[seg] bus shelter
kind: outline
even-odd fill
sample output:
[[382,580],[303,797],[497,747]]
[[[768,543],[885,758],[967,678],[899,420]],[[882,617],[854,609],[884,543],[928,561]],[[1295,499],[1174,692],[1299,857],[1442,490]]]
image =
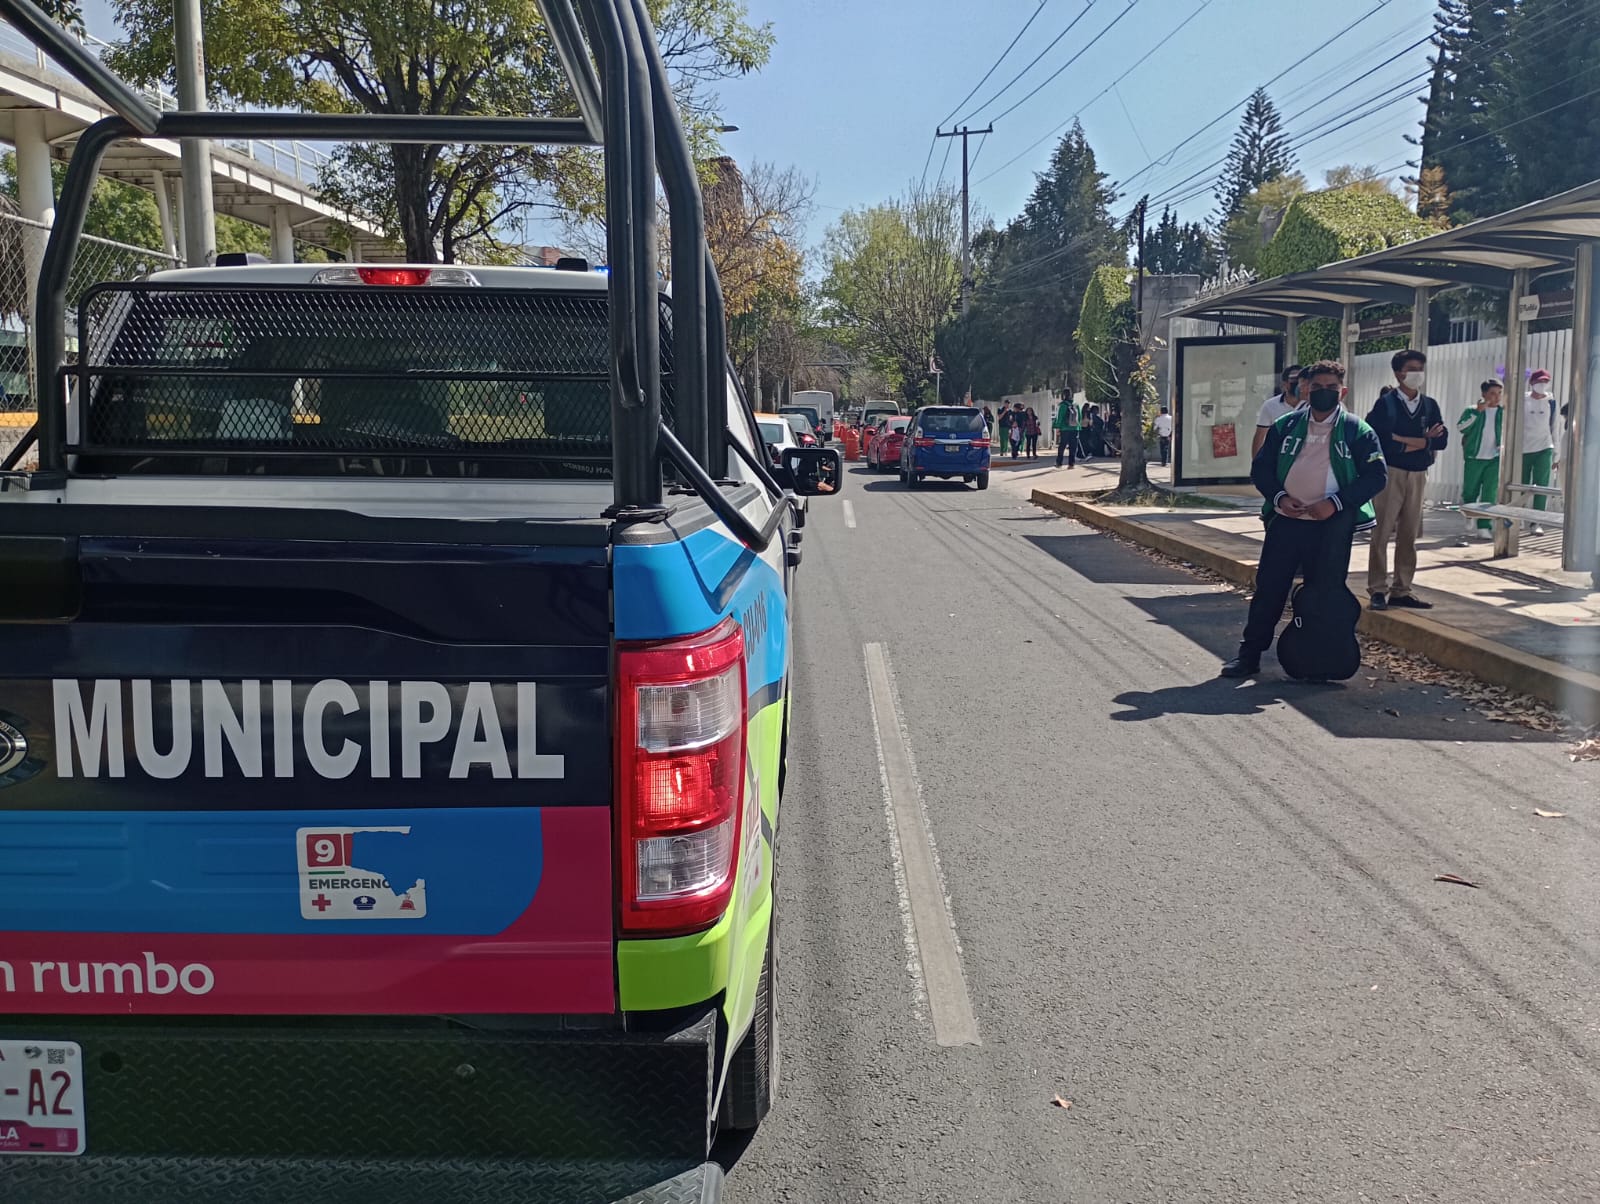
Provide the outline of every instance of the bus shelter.
[[[1182,480],[1224,480],[1248,471],[1249,422],[1238,433],[1217,433],[1222,419],[1237,414],[1240,397],[1253,396],[1256,403],[1273,391],[1278,367],[1297,358],[1300,322],[1328,317],[1339,322],[1341,359],[1349,366],[1360,338],[1405,333],[1416,349],[1428,350],[1429,302],[1441,292],[1469,287],[1503,290],[1506,337],[1502,362],[1489,363],[1484,375],[1504,372],[1506,413],[1498,496],[1489,516],[1495,519],[1495,556],[1516,555],[1520,525],[1540,491],[1560,495],[1561,513],[1538,515],[1546,524],[1561,524],[1563,568],[1593,574],[1600,587],[1600,279],[1595,252],[1600,243],[1600,179],[1556,196],[1401,245],[1307,271],[1212,292],[1175,311],[1174,317],[1218,323],[1216,336],[1173,339],[1171,352]],[[1561,484],[1547,489],[1520,484],[1527,341],[1530,323],[1569,315],[1571,319],[1571,354],[1555,395],[1568,406]],[[1381,330],[1359,320],[1364,308],[1399,305],[1410,307],[1410,320],[1389,318]],[[1473,397],[1440,399],[1453,418]],[[1546,278],[1568,276],[1573,280],[1570,291],[1543,286],[1561,283]]]

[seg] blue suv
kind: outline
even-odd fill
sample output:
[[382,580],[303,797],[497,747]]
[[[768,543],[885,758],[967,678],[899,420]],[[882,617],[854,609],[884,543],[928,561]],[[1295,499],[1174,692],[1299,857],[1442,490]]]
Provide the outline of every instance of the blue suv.
[[974,408],[959,406],[928,406],[917,410],[907,431],[902,447],[900,478],[902,484],[915,489],[931,476],[947,480],[958,477],[984,491],[989,486],[990,440],[982,413]]

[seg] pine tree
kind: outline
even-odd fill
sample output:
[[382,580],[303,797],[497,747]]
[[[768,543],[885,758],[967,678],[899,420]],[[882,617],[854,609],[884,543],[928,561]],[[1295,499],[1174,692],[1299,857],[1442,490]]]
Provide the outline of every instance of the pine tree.
[[1153,275],[1194,274],[1208,277],[1215,271],[1215,258],[1210,241],[1203,227],[1198,222],[1180,223],[1172,208],[1166,207],[1156,225],[1147,229],[1144,248],[1145,271]]
[[1507,97],[1506,70],[1508,10],[1504,0],[1440,0],[1440,10],[1435,16],[1433,69],[1421,142],[1421,168],[1434,195],[1448,197],[1448,218],[1457,223],[1496,213],[1510,206],[1515,181],[1512,162],[1500,128],[1506,122]]
[[1258,187],[1291,171],[1295,164],[1288,136],[1283,130],[1280,116],[1264,88],[1258,88],[1247,103],[1240,127],[1234,138],[1219,184],[1216,226],[1224,226],[1236,214],[1246,198]]
[[1114,197],[1079,124],[1075,122],[1058,143],[1045,170],[1037,175],[1034,189],[1020,215],[1008,224],[999,238],[993,266],[980,286],[980,301],[999,311],[993,330],[1004,345],[1005,372],[997,378],[982,377],[977,386],[987,396],[1080,377],[1072,331],[1076,329],[1081,301],[1092,271],[1109,262],[1125,263],[1127,241],[1108,212]]
[[1600,104],[1584,95],[1595,87],[1594,69],[1600,49],[1600,5],[1593,0],[1521,0],[1509,18],[1504,54],[1492,55],[1499,67],[1499,90],[1489,115],[1509,166],[1505,181],[1507,208],[1541,199],[1593,179],[1600,156]]

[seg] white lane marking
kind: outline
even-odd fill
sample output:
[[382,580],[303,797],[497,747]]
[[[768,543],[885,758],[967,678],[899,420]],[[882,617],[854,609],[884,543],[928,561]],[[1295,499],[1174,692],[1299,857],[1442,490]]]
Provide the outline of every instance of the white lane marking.
[[913,966],[914,989],[929,1001],[936,1043],[944,1047],[981,1044],[961,961],[961,954],[942,880],[884,645],[867,643],[864,652],[874,730],[884,788],[902,917],[908,919],[907,940]]
[[845,525],[849,529],[855,529],[857,525],[854,508],[852,502],[845,499],[842,503],[842,513]]

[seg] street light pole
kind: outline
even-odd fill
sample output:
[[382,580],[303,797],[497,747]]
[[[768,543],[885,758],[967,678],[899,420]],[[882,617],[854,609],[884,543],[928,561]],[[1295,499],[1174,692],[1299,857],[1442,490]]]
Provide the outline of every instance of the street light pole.
[[[215,221],[209,141],[204,139],[184,139],[181,143],[185,257],[188,267],[201,267],[211,265],[216,255]],[[200,0],[175,0],[175,62],[179,108],[189,113],[207,110],[204,67],[203,32]]]

